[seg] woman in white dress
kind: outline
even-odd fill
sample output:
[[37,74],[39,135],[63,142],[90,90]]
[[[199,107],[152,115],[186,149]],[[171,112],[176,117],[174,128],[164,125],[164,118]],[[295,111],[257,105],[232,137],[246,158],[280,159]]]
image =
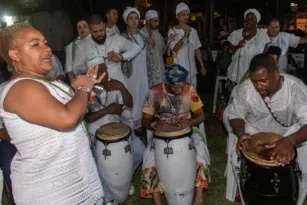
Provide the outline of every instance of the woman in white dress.
[[147,63],[146,42],[145,35],[142,31],[138,30],[140,15],[139,11],[135,8],[129,8],[124,11],[123,18],[127,25],[127,33],[125,34],[127,38],[135,43],[140,46],[142,50],[140,54],[135,57],[132,61],[132,68],[131,75],[127,77],[127,88],[133,98],[133,104],[132,115],[134,123],[134,129],[138,131],[141,127],[142,109],[148,90]]
[[248,9],[244,14],[244,19],[245,21],[244,28],[233,31],[227,40],[231,43],[230,47],[231,51],[234,55],[233,54],[232,62],[229,67],[227,75],[230,80],[236,83],[239,83],[241,79],[247,71],[249,67],[250,62],[254,56],[258,54],[263,53],[266,45],[270,40],[267,33],[267,29],[258,29],[256,24],[260,21],[261,17],[260,13],[254,9]]
[[28,24],[20,23],[6,28],[0,31],[0,54],[10,66],[14,68],[14,72],[10,80],[2,84],[0,88],[0,115],[3,120],[12,144],[16,147],[17,152],[12,161],[11,168],[11,175],[14,200],[17,205],[69,205],[73,204],[92,205],[103,205],[103,191],[89,145],[86,128],[81,120],[85,112],[89,97],[95,93],[91,92],[94,83],[100,82],[104,75],[97,80],[97,66],[91,67],[86,75],[78,76],[72,85],[76,92],[62,82],[49,80],[45,76],[52,68],[51,58],[52,54],[51,49],[46,45],[46,41],[43,35]]

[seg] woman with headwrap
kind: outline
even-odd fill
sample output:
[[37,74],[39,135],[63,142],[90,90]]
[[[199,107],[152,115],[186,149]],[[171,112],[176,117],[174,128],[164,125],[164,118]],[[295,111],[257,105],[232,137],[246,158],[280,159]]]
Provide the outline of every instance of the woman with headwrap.
[[239,83],[241,79],[248,70],[251,59],[258,54],[263,53],[266,45],[270,40],[267,33],[267,29],[258,29],[256,24],[260,21],[261,17],[260,13],[255,9],[248,9],[244,14],[244,19],[245,21],[244,28],[234,31],[228,38],[229,42],[231,43],[230,48],[233,55],[233,60],[228,69],[227,75],[230,80],[236,83]]
[[146,41],[145,34],[138,29],[140,19],[140,15],[139,11],[135,8],[127,8],[123,14],[123,18],[127,26],[127,31],[123,35],[128,39],[135,43],[141,47],[141,53],[136,56],[131,62],[131,69],[126,75],[127,89],[131,94],[133,98],[133,103],[132,116],[134,123],[134,129],[140,131],[141,127],[142,109],[148,90],[147,64],[147,56]]
[[[193,86],[186,82],[188,75],[188,71],[181,66],[175,64],[168,68],[165,74],[165,82],[153,87],[148,94],[143,109],[142,125],[149,130],[155,130],[167,127],[180,127],[182,128],[191,127],[193,131],[191,137],[195,145],[196,152],[197,172],[194,186],[196,190],[195,205],[204,205],[203,191],[208,189],[208,183],[210,160],[209,152],[207,148],[205,137],[196,127],[204,121],[203,104],[198,94]],[[163,192],[163,188],[160,182],[155,163],[154,151],[151,147],[152,137],[148,136],[148,145],[143,156],[143,163],[141,181],[141,197],[147,198],[152,196],[155,203],[155,205],[162,205],[160,194]],[[181,197],[180,187],[178,187],[178,199],[180,201]],[[178,200],[175,204],[181,204]]]

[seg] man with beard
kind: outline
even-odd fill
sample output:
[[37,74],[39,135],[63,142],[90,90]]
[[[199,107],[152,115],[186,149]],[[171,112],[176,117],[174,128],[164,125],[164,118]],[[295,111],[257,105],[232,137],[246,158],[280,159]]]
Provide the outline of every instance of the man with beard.
[[118,20],[118,10],[114,8],[111,8],[107,10],[106,15],[107,20],[106,25],[106,32],[107,36],[110,36],[115,34],[120,35],[120,32],[116,24]]
[[105,25],[101,17],[97,15],[92,15],[89,20],[89,25],[91,34],[90,38],[85,39],[77,45],[74,61],[73,71],[75,76],[86,73],[89,66],[95,64],[99,65],[105,63],[108,68],[108,72],[110,77],[119,81],[126,85],[125,79],[121,69],[121,61],[129,61],[141,52],[141,48],[132,42],[121,36],[116,34],[111,36],[106,36]]
[[153,10],[148,10],[145,16],[146,22],[146,26],[141,29],[145,34],[147,38],[146,39],[147,42],[150,46],[152,50],[153,55],[152,57],[155,63],[157,69],[159,73],[160,81],[159,83],[163,82],[164,78],[165,66],[163,58],[163,55],[169,46],[169,41],[167,45],[166,46],[162,36],[158,30],[159,28],[159,16],[157,11]]

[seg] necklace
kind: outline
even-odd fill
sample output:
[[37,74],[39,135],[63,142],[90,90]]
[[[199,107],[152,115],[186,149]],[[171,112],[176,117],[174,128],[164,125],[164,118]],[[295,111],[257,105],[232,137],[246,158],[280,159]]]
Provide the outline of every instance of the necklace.
[[[67,99],[59,95],[59,94],[54,87],[55,87],[70,97],[73,97],[73,95],[63,89],[59,86],[51,82],[51,80],[49,79],[36,76],[29,73],[15,70],[14,72],[17,73],[27,75],[35,79],[43,81],[48,83],[56,93],[59,97],[65,100],[69,101],[71,99]],[[90,137],[88,129],[87,122],[86,123],[85,119],[83,115],[81,122],[82,122],[81,125],[83,129],[83,130],[90,141],[91,144],[91,142]]]
[[[140,35],[143,42],[143,46],[141,50],[143,50],[146,46],[145,39],[144,41],[145,38],[138,29],[137,31],[137,35],[138,33]],[[136,44],[140,46],[140,45],[137,41],[133,35],[134,34],[131,34],[127,29],[128,34],[133,40]]]
[[[167,102],[167,103],[170,107],[171,114],[173,115],[173,122],[178,122],[180,120],[179,116],[179,112],[177,115],[176,109],[172,102],[171,101],[171,100],[166,89],[165,90],[165,98]],[[182,100],[183,94],[179,95],[181,96],[175,96],[176,100],[176,105],[177,107],[177,103],[178,105],[181,100],[182,103]],[[178,99],[179,97],[180,99],[180,100]]]

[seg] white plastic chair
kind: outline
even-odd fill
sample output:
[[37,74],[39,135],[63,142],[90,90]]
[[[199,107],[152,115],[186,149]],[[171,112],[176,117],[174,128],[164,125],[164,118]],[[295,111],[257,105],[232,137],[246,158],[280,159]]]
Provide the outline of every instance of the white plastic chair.
[[227,81],[227,76],[218,76],[216,77],[215,88],[214,94],[213,107],[213,113],[217,112],[216,111],[216,105],[217,101],[218,93],[222,91],[219,90],[220,87],[221,89],[221,85],[222,81]]

